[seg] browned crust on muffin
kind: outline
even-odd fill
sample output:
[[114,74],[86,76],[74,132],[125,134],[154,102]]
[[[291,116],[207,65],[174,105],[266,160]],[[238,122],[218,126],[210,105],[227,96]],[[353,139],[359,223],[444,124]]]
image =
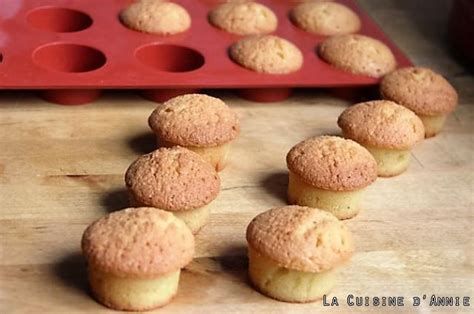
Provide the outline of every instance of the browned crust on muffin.
[[391,101],[377,100],[357,104],[348,108],[339,116],[338,123],[343,132],[344,136],[362,144],[376,147],[394,149],[409,149],[424,138],[425,133],[423,124],[420,118],[410,110]]
[[244,1],[240,2],[234,2],[221,4],[212,10],[209,15],[209,21],[215,26],[227,32],[242,35],[257,35],[270,33],[276,30],[278,23],[277,17],[276,16],[271,9],[262,4],[251,1]]
[[120,13],[120,18],[123,24],[134,30],[162,35],[171,35],[186,31],[191,25],[191,18],[186,10],[178,4],[172,2],[155,0],[141,0],[131,4]]
[[249,246],[265,257],[285,268],[309,272],[320,272],[331,269],[350,258],[354,250],[354,245],[351,234],[344,224],[333,215],[325,211],[313,208],[297,206],[287,206],[272,209],[260,214],[252,220],[248,226],[246,236]]
[[189,94],[173,98],[155,108],[148,121],[150,126],[160,139],[176,145],[198,147],[211,147],[226,143],[236,138],[240,131],[240,124],[237,114],[233,111],[221,100],[217,98],[201,94]]
[[288,169],[299,176],[304,182],[317,188],[335,191],[347,191],[356,190],[367,186],[376,180],[377,176],[377,163],[369,151],[354,141],[334,136],[318,136],[301,142],[293,147],[289,152],[286,158]]
[[253,36],[245,38],[232,45],[230,49],[230,57],[237,63],[246,68],[260,73],[277,74],[286,74],[294,72],[300,69],[303,64],[303,56],[299,48],[289,41],[283,38],[273,35],[263,35],[261,36]]
[[346,6],[335,2],[329,2],[323,1],[321,2],[308,2],[302,3],[293,8],[290,14],[290,17],[294,24],[305,31],[320,35],[331,36],[344,34],[355,33],[359,31],[361,27],[361,21],[356,13]]
[[321,43],[319,50],[319,54],[321,58],[330,64],[345,71],[360,75],[364,75],[377,78],[381,77],[395,70],[396,66],[396,61],[394,56],[390,49],[383,43],[379,40],[362,35],[356,34],[349,34],[330,37]]
[[186,224],[170,213],[159,209],[141,207],[143,208],[131,208],[112,213],[92,223],[85,231],[82,238],[82,249],[90,267],[97,267],[100,271],[120,277],[130,277],[147,278],[161,275],[178,270],[188,264],[192,259],[194,252],[194,237]]
[[217,197],[220,189],[220,179],[214,168],[197,154],[184,148],[176,146],[171,148],[161,148],[149,154],[143,155],[130,165],[126,173],[125,178],[126,185],[133,198],[140,204],[172,211],[179,211],[195,209],[208,204]]
[[454,110],[458,102],[458,96],[456,91],[450,83],[441,75],[428,68],[420,67],[407,67],[395,71],[384,77],[381,83],[380,88],[381,95],[385,99],[394,101],[406,107],[419,115],[426,115],[430,116],[448,114]]

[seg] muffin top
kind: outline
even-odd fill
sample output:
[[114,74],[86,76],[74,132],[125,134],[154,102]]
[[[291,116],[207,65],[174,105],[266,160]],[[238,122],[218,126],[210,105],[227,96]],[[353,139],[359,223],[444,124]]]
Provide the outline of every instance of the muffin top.
[[195,209],[206,205],[216,198],[220,189],[220,179],[214,168],[197,154],[191,151],[181,147],[174,147],[170,148],[161,148],[153,152],[140,157],[130,165],[125,175],[125,181],[131,195],[141,204],[171,211],[179,211]]
[[209,17],[210,22],[215,26],[230,33],[241,35],[254,35],[271,33],[276,30],[278,22],[277,18],[271,9],[261,4],[251,1],[244,1],[240,2],[235,2],[225,3],[218,6],[210,12]]
[[142,207],[143,208],[130,208],[112,213],[92,223],[85,231],[82,238],[82,250],[90,266],[96,267],[101,271],[121,277],[136,277],[147,278],[176,271],[188,264],[193,259],[194,249],[194,238],[191,232],[184,222],[176,217],[171,213],[159,209]]
[[318,136],[303,141],[293,147],[289,152],[287,156],[287,165],[289,170],[299,176],[304,182],[317,188],[336,191],[347,191],[359,189],[364,187],[375,181],[377,177],[377,163],[371,154],[363,147],[354,141],[334,136]]
[[181,6],[175,3],[171,2],[156,0],[140,0],[126,7],[120,14],[121,21],[128,27],[135,30],[148,33],[152,33],[162,35],[170,35],[186,31],[191,25],[191,19],[187,11]]
[[385,75],[393,71],[396,67],[396,60],[390,49],[383,43],[378,40],[363,35],[355,34],[348,34],[346,35],[339,35],[328,38],[319,46],[319,54],[323,60],[336,67],[354,74],[363,75],[377,78]]
[[264,35],[260,36],[254,36],[243,39],[231,46],[230,53],[231,58],[237,63],[244,67],[257,72],[272,74],[285,74],[294,72],[300,69],[303,63],[303,56],[300,50],[293,44],[287,40],[277,36],[271,35]]
[[183,146],[204,147],[216,146],[231,141],[239,134],[240,128],[238,117],[224,102],[219,99],[205,95],[199,94],[190,94],[176,97],[169,100],[156,108],[149,118],[149,125],[160,138],[166,141]]
[[347,7],[341,4],[334,2],[307,2],[297,5],[291,12],[291,18],[295,25],[304,30],[315,34],[329,36],[344,34],[354,33],[359,31],[361,27],[361,22],[357,14]]
[[424,128],[423,123],[420,118],[410,110],[391,101],[378,100],[360,103],[347,108],[339,117],[338,124],[341,128],[345,136],[362,144],[383,148],[398,149],[409,149],[424,138]]
[[330,213],[319,209],[299,206],[286,206],[269,210],[256,216],[249,224],[246,235],[249,246],[263,256],[275,262],[283,267],[295,270],[309,272],[319,272],[331,269],[349,258],[354,250],[352,235],[343,223]]
[[417,114],[430,116],[435,115],[446,114],[454,110],[458,101],[458,96],[456,91],[448,81],[440,75],[430,69],[421,67],[407,67],[395,71],[384,77],[381,83],[380,88],[381,95],[385,99],[394,101],[408,108]]

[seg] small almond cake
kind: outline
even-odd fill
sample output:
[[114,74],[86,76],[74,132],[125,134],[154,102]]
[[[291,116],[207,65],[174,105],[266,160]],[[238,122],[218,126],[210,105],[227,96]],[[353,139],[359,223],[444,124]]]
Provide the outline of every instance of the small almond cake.
[[161,148],[153,152],[140,157],[130,165],[125,175],[125,180],[129,193],[131,206],[143,206],[159,208],[171,212],[186,223],[195,235],[207,222],[210,215],[209,205],[217,196],[220,190],[220,179],[214,168],[197,154],[184,148],[176,146],[172,148]]
[[319,55],[323,60],[337,68],[355,74],[368,76],[376,78],[382,77],[396,69],[396,61],[394,56],[389,47],[380,41],[363,35],[355,34],[347,34],[330,37],[323,41],[319,48]]
[[294,24],[300,28],[308,32],[319,35],[328,36],[355,33],[359,31],[361,27],[361,21],[356,13],[346,6],[335,2],[318,1],[316,2],[307,2],[299,4],[291,11],[290,16]]
[[113,309],[125,311],[142,311],[151,310],[165,305],[170,302],[177,292],[181,268],[185,266],[192,260],[194,252],[194,237],[185,223],[168,212],[153,208],[129,208],[108,215],[91,224],[85,231],[82,238],[82,251],[88,263],[88,275],[91,289],[94,296],[99,302]]
[[299,48],[289,41],[283,38],[273,35],[264,35],[260,36],[253,36],[245,38],[232,45],[230,49],[230,57],[238,64],[250,70],[257,72],[271,74],[286,74],[298,71],[303,66],[303,56]]
[[289,152],[286,159],[289,172],[288,203],[322,209],[330,212],[340,219],[348,219],[357,215],[360,210],[360,204],[366,187],[377,179],[377,163],[368,150],[354,141],[334,136],[318,136],[303,141],[293,147]]
[[421,67],[407,67],[395,71],[384,77],[380,86],[380,91],[383,98],[397,103],[408,108],[417,114],[423,122],[425,129],[425,138],[433,137],[441,131],[445,123],[447,116],[456,108],[458,101],[458,95],[456,91],[453,87],[444,77],[430,69]]
[[179,145],[195,152],[212,165],[217,171],[221,171],[226,166],[231,143],[238,135],[240,131],[240,125],[238,117],[223,101],[217,98],[201,94],[189,94],[176,97],[169,100],[156,108],[150,116],[148,121],[151,128],[156,135],[158,146],[169,147]]
[[382,177],[389,177],[399,175],[408,168],[410,160],[410,154],[413,146],[423,140],[425,132],[422,121],[410,110],[391,101],[378,100],[361,103],[352,106],[346,109],[340,116],[338,120],[338,124],[342,130],[344,136],[353,140],[364,146],[374,157],[378,165],[378,175]]
[[209,22],[218,28],[230,33],[241,35],[254,35],[267,34],[275,31],[278,25],[278,21],[277,18],[271,9],[259,3],[252,1],[235,1],[221,4],[211,11],[209,15]]
[[138,31],[146,33],[151,33],[159,35],[171,35],[183,32],[189,29],[191,25],[191,18],[187,11],[181,6],[172,2],[157,0],[139,0],[126,7],[120,14],[120,18],[123,24],[129,28]]
[[354,249],[352,235],[343,223],[330,213],[314,208],[295,206],[287,206],[272,209],[260,214],[252,220],[247,229],[246,237],[248,243],[249,265],[249,276],[254,286],[265,295],[278,300],[288,302],[310,302],[320,299],[331,290],[336,283],[339,267],[352,256]]

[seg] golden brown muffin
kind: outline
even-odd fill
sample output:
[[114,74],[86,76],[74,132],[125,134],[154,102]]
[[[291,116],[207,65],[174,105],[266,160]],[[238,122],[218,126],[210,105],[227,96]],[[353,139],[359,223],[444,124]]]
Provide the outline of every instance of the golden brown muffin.
[[361,27],[361,22],[356,13],[349,8],[341,4],[334,2],[328,2],[322,1],[320,2],[308,2],[302,3],[293,9],[290,14],[293,23],[300,28],[308,32],[320,35],[329,36],[354,33],[358,32]]
[[258,72],[272,74],[286,74],[294,72],[300,69],[303,63],[303,56],[300,50],[293,44],[287,40],[277,36],[271,35],[264,35],[262,36],[254,36],[243,39],[231,46],[230,51],[230,55],[233,60],[240,65],[248,69]]
[[211,11],[209,15],[209,21],[215,26],[227,32],[242,35],[257,35],[270,33],[276,30],[278,23],[277,18],[271,9],[259,3],[251,1],[243,1],[241,2],[231,2],[221,4]]
[[171,2],[156,0],[140,0],[131,4],[120,13],[120,19],[127,27],[141,32],[150,33],[161,35],[171,35],[183,32],[189,29],[191,25],[191,18],[186,10],[181,6],[175,3]]
[[378,175],[382,177],[389,177],[399,175],[409,167],[411,149],[418,143],[423,140],[425,131],[422,121],[410,110],[391,101],[377,100],[357,104],[348,108],[339,116],[338,123],[343,132],[344,136],[353,140],[364,146],[374,157],[378,165]]
[[157,142],[159,146],[170,147],[178,145],[184,147],[197,153],[211,164],[218,171],[224,169],[227,164],[227,158],[230,150],[231,142],[238,136],[240,129],[240,124],[237,115],[220,99],[200,94],[188,94],[171,99],[156,108],[149,118],[149,124],[151,128],[157,136]]
[[396,61],[394,56],[390,49],[383,43],[378,40],[363,35],[355,34],[333,36],[327,39],[319,46],[319,54],[322,59],[328,63],[342,70],[355,74],[368,76],[377,78],[385,75],[396,69]]
[[177,146],[172,148],[161,148],[149,154],[143,155],[131,164],[126,173],[125,180],[129,193],[131,206],[146,206],[158,208],[169,211],[184,220],[194,234],[198,232],[208,220],[210,213],[208,204],[216,198],[220,189],[220,179],[215,169],[194,152]]
[[363,147],[354,141],[334,136],[318,136],[301,142],[293,147],[287,155],[287,164],[289,171],[288,200],[290,204],[319,208],[330,212],[340,219],[347,219],[356,216],[360,210],[360,204],[365,188],[377,179],[377,164],[373,156]]
[[425,138],[433,137],[441,131],[445,123],[447,117],[455,108],[458,102],[458,96],[456,91],[448,81],[440,75],[430,69],[421,67],[407,67],[395,71],[383,78],[380,87],[381,96],[385,99],[394,101],[404,106],[416,113],[424,123],[425,131]]
[[181,221],[168,212],[154,208],[130,208],[109,214],[93,223],[85,230],[82,240],[82,251],[88,263],[88,272],[91,289],[96,299],[106,306],[117,310],[138,311],[149,310],[166,305],[177,293],[180,270],[192,260],[194,252],[194,238],[188,227]]
[[335,284],[338,269],[341,264],[350,258],[354,250],[352,236],[343,223],[330,213],[314,208],[295,206],[287,206],[269,210],[255,217],[248,226],[246,235],[248,243],[249,257],[249,275],[254,286],[264,294],[278,300],[289,302],[309,302],[317,300],[330,291]]

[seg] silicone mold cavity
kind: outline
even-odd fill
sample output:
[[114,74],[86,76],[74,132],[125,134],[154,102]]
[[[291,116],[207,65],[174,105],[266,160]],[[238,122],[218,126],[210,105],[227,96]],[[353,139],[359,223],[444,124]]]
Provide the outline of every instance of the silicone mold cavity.
[[188,72],[196,70],[202,67],[205,62],[203,55],[197,51],[193,49],[181,46],[165,44],[150,44],[138,48],[135,54],[137,59],[142,63],[157,70],[167,72]]
[[152,89],[148,90],[145,90],[141,91],[141,95],[145,98],[151,101],[160,103],[168,100],[175,97],[187,94],[199,93],[199,89]]
[[62,105],[81,105],[89,103],[99,98],[103,91],[96,89],[61,89],[59,90],[41,90],[38,95],[45,100],[54,103]]
[[92,18],[87,14],[80,11],[66,8],[56,7],[42,7],[33,10],[28,13],[27,18],[29,24],[39,29],[52,32],[64,33],[81,31],[90,27],[93,22]]
[[106,62],[106,57],[100,50],[87,46],[68,43],[54,43],[37,48],[33,54],[33,60],[40,66],[48,70],[67,73],[79,73],[92,71],[101,68]]

